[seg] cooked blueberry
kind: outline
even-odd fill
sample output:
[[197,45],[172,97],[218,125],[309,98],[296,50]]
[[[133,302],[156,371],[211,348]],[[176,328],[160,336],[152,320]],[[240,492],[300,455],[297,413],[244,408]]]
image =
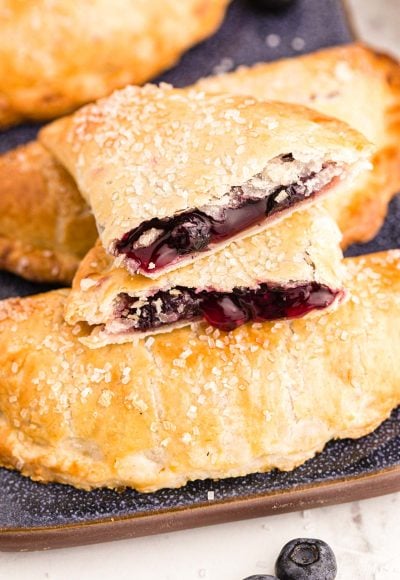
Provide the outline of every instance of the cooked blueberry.
[[207,247],[211,238],[211,222],[207,218],[207,217],[199,213],[192,212],[192,213],[177,219],[173,228],[170,234],[170,243],[180,254],[190,253],[196,251],[201,251]]
[[232,330],[244,324],[250,320],[250,314],[245,306],[244,308],[238,301],[235,296],[226,294],[217,295],[210,293],[201,303],[201,310],[204,317],[210,325],[227,332]]
[[310,539],[302,538],[300,539],[295,539],[287,543],[282,549],[277,560],[276,565],[275,572],[280,580],[335,580],[337,573],[337,563],[332,549],[323,541],[316,539]]
[[294,160],[293,154],[291,153],[287,153],[289,154],[285,154],[280,157],[282,161],[286,163],[287,162],[293,162]]
[[173,323],[180,319],[191,320],[197,318],[201,315],[199,308],[199,301],[194,292],[188,289],[177,287],[173,293],[160,291],[153,296],[149,297],[147,304],[142,305],[138,304],[137,300],[124,293],[120,293],[119,303],[116,310],[117,314],[122,312],[124,316],[129,318],[135,321],[135,329],[143,331],[159,327],[165,324]]
[[302,316],[313,310],[327,307],[336,299],[337,293],[326,286],[314,282],[290,288],[269,288],[267,284],[261,284],[258,290],[236,288],[230,293],[207,291],[197,292],[193,289],[178,286],[170,291],[159,291],[148,298],[145,304],[125,293],[121,293],[115,312],[116,317],[130,319],[137,330],[146,330],[182,320],[189,321],[203,317],[211,325],[223,331],[231,331],[249,321],[261,322],[267,320],[275,320],[283,318],[294,318]]

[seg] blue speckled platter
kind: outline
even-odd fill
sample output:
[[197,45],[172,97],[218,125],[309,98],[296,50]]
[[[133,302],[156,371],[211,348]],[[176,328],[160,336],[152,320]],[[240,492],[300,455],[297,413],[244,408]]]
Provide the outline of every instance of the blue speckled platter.
[[[294,471],[287,473],[275,472],[219,481],[192,482],[180,490],[165,490],[152,494],[140,494],[132,490],[121,492],[106,490],[85,492],[63,485],[40,485],[6,469],[0,469],[0,550],[44,549],[117,539],[296,509],[366,497],[400,489],[400,408],[372,434],[357,441],[346,440],[329,443],[322,453]],[[350,41],[352,36],[341,2],[334,0],[298,0],[287,9],[277,12],[263,12],[254,8],[249,0],[234,0],[221,30],[211,39],[187,53],[178,66],[162,76],[162,80],[181,86],[213,72],[218,68],[271,60]],[[388,218],[379,236],[368,245],[351,247],[348,254],[353,255],[400,246],[400,230],[397,225],[400,218],[400,199],[396,198],[391,204]],[[0,297],[35,293],[49,287],[26,282],[10,274],[0,272]],[[37,126],[22,126],[0,135],[0,152],[35,137]],[[273,49],[265,40],[269,34],[279,35],[280,44]],[[211,490],[215,499],[209,499]]]

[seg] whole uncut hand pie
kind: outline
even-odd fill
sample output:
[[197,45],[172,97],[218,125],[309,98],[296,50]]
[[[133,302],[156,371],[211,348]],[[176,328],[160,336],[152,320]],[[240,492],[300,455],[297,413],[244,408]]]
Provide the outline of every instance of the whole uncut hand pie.
[[363,136],[339,121],[302,107],[274,102],[260,102],[250,97],[213,94],[149,85],[143,88],[129,87],[48,126],[39,133],[41,140],[75,178],[79,189],[93,210],[102,242],[107,252],[117,257],[130,272],[155,277],[223,247],[232,241],[262,230],[271,223],[329,193],[356,172],[369,167],[367,160],[372,150]]
[[90,332],[84,323],[72,327],[64,322],[63,312],[68,289],[32,297],[8,299],[0,304],[0,463],[41,481],[58,481],[87,489],[103,486],[118,488],[129,486],[147,492],[166,487],[180,487],[190,480],[239,476],[273,469],[290,470],[310,458],[333,438],[360,437],[374,430],[400,402],[400,259],[399,252],[348,259],[350,299],[334,312],[320,313],[311,319],[247,324],[224,336],[202,324],[141,340],[136,344],[117,345],[91,350],[78,341]]
[[128,342],[143,336],[169,331],[204,319],[213,327],[227,332],[245,323],[299,317],[335,306],[346,296],[341,283],[344,276],[339,246],[340,234],[335,223],[323,209],[311,208],[295,213],[285,220],[253,236],[233,242],[222,250],[154,280],[140,275],[130,275],[125,268],[115,266],[112,258],[106,254],[100,243],[85,257],[77,273],[67,302],[66,319],[68,323],[86,322],[93,327],[90,336],[83,340],[89,347],[100,347],[107,344]]
[[128,84],[141,84],[174,64],[189,47],[210,35],[220,24],[229,0],[165,0],[161,2],[144,0],[34,0],[0,0],[0,127],[16,123],[26,119],[47,119],[62,115],[87,102],[92,101]]

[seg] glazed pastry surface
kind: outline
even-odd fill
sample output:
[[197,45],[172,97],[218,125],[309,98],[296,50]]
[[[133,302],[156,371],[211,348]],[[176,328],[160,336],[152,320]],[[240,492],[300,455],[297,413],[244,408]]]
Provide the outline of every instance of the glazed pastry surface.
[[[99,242],[87,255],[82,262],[75,277],[66,308],[66,320],[71,324],[83,321],[95,327],[84,343],[95,348],[106,344],[129,342],[140,336],[170,331],[175,327],[191,324],[193,312],[182,313],[179,317],[179,308],[183,309],[186,290],[193,290],[197,293],[231,293],[238,288],[242,292],[260,289],[261,284],[284,290],[305,287],[314,283],[331,291],[329,307],[336,306],[344,296],[342,285],[344,272],[339,244],[341,236],[336,224],[323,209],[313,207],[296,213],[281,222],[253,236],[233,242],[222,250],[154,280],[140,275],[130,275],[125,268],[118,267]],[[142,319],[137,321],[138,328],[133,328],[133,323],[122,310],[122,305],[128,302],[128,297],[137,298],[138,308],[143,309]],[[157,312],[148,312],[154,297],[176,302],[175,312],[170,314],[167,302],[168,318],[163,304],[156,304]],[[177,288],[181,295],[177,300]],[[160,319],[164,324],[156,325]]]
[[334,438],[361,437],[376,428],[400,402],[400,343],[398,339],[400,308],[400,253],[392,252],[347,260],[351,298],[334,313],[288,322],[247,325],[225,336],[199,324],[130,344],[91,350],[78,341],[89,332],[85,325],[68,326],[63,320],[63,307],[69,291],[63,290],[24,299],[15,298],[0,303],[0,462],[40,481],[57,481],[88,489],[99,486],[118,487],[131,486],[141,491],[152,491],[165,487],[178,487],[193,479],[235,476],[272,469],[291,470],[321,450],[327,441]]
[[[41,140],[74,177],[82,194],[92,208],[103,245],[109,253],[123,257],[124,265],[132,273],[138,272],[150,277],[158,277],[160,272],[174,269],[193,259],[198,259],[206,252],[219,249],[233,240],[260,230],[303,205],[312,203],[317,196],[331,192],[354,171],[366,170],[371,149],[364,137],[343,123],[302,107],[274,102],[260,102],[250,97],[233,96],[221,94],[209,95],[193,90],[181,90],[165,85],[158,87],[149,84],[145,88],[129,87],[82,109],[72,116],[57,121],[40,131]],[[160,265],[153,256],[145,263],[136,261],[136,254],[149,244],[143,238],[155,232],[156,240],[167,224],[187,217],[186,222],[196,213],[209,223],[212,219],[218,225],[231,208],[247,202],[258,195],[283,196],[282,204],[289,203],[270,215],[265,209],[245,228],[212,237],[199,249],[195,246],[180,248],[169,261],[164,261],[165,248],[174,248],[170,239],[156,257],[161,254]],[[143,236],[136,235],[134,243],[141,248],[126,252],[120,247],[144,226]]]
[[221,22],[229,0],[163,0],[161,10],[159,2],[143,0],[81,0],[77,2],[64,0],[0,0],[0,128],[26,119],[44,120],[59,116],[128,84],[141,84],[173,65],[188,48],[213,33]]
[[80,261],[90,246],[94,244],[97,234],[92,214],[77,189],[74,181],[61,165],[36,141],[0,156],[0,268],[8,270],[33,281],[66,283],[70,282]]

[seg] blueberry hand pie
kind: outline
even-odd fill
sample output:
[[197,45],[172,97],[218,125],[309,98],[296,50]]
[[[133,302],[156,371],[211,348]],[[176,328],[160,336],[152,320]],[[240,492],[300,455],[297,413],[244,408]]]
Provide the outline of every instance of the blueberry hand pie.
[[117,267],[99,243],[85,258],[76,275],[66,308],[66,320],[71,324],[83,321],[94,327],[89,337],[83,340],[90,347],[100,347],[106,344],[128,342],[136,338],[170,330],[204,319],[213,327],[223,331],[230,331],[245,323],[298,317],[336,305],[345,297],[342,283],[343,273],[339,246],[340,234],[335,222],[321,209],[312,208],[295,213],[281,222],[253,236],[233,242],[222,250],[154,280],[140,275],[130,275],[125,268]]
[[250,97],[206,94],[195,90],[184,90],[149,85],[143,88],[129,87],[82,109],[73,116],[55,122],[41,131],[41,140],[75,178],[79,189],[93,210],[102,242],[107,252],[118,258],[130,273],[139,273],[154,278],[228,244],[232,241],[262,230],[271,223],[327,194],[355,173],[367,167],[371,149],[364,137],[344,124],[308,109],[287,104],[259,102]]
[[[371,239],[382,224],[390,198],[400,190],[400,68],[397,62],[358,44],[322,50],[312,54],[241,69],[232,73],[202,80],[199,86],[205,90],[249,94],[261,99],[266,98],[302,103],[323,113],[343,120],[367,136],[378,149],[372,159],[373,170],[363,172],[350,184],[326,199],[324,203],[331,214],[337,220],[343,235],[342,246]],[[32,279],[70,282],[80,259],[94,245],[94,221],[89,229],[81,227],[81,215],[85,214],[88,224],[91,219],[86,203],[79,197],[72,179],[50,153],[46,153],[40,144],[36,143],[10,152],[0,157],[0,266]],[[68,221],[71,234],[60,249],[52,231],[44,240],[38,233],[49,228],[56,231],[57,214],[49,215],[42,204],[51,190],[54,201],[59,200],[54,206]],[[4,196],[9,199],[13,195],[16,219],[11,228],[3,206]],[[30,203],[25,203],[23,192],[28,188]],[[36,225],[34,233],[27,226],[30,222]],[[77,254],[74,245],[78,243],[80,247]],[[71,206],[69,198],[76,200]]]
[[64,302],[69,297],[66,289],[33,297],[8,299],[0,304],[0,463],[40,481],[57,481],[88,489],[101,486],[116,488],[128,486],[147,492],[166,487],[180,487],[190,480],[237,476],[274,469],[291,470],[322,450],[327,441],[335,438],[360,437],[374,430],[400,402],[400,260],[399,251],[347,260],[350,299],[334,312],[320,313],[311,319],[247,324],[226,335],[201,323],[131,344],[117,345],[91,350],[78,340],[89,333],[86,324],[70,326],[63,321]]
[[33,281],[54,282],[67,284],[71,281],[80,261],[88,250],[95,242],[97,234],[92,214],[78,191],[74,181],[64,168],[37,142],[32,142],[0,156],[0,268],[9,270]]
[[229,0],[88,0],[0,0],[0,127],[19,122],[25,119],[47,119],[62,115],[87,102],[95,100],[131,83],[141,84],[174,64],[189,47],[210,35],[220,24]]

